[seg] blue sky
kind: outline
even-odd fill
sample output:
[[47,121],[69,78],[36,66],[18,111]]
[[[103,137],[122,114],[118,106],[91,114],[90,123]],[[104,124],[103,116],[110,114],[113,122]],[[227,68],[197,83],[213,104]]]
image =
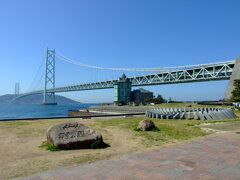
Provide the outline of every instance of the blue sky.
[[[36,75],[42,61],[47,48],[53,48],[70,58],[85,63],[99,66],[112,67],[159,67],[208,63],[236,59],[240,54],[239,46],[240,38],[239,10],[240,1],[236,0],[150,0],[54,0],[37,0],[33,1],[27,0],[0,0],[0,95],[13,93],[15,83],[19,81],[21,93],[28,90],[31,85],[36,89],[43,87],[43,80],[35,81],[36,86],[32,84],[33,79],[39,79],[44,67],[40,68],[38,75]],[[161,94],[166,98],[170,98],[178,100],[213,100],[223,98],[228,81],[218,81],[216,82],[208,82],[152,86],[144,88],[151,90],[156,94]],[[56,60],[56,86],[69,85],[111,79],[119,76],[124,72],[103,71],[78,67]],[[111,102],[113,98],[113,89],[106,90],[95,90],[61,94],[82,102]]]

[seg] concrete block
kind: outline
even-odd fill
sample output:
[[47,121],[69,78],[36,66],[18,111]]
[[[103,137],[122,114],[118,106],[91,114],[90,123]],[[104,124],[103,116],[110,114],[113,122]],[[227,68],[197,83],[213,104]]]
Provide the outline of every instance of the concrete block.
[[204,112],[203,114],[206,120],[211,120],[212,119],[207,112]]
[[200,112],[198,113],[200,120],[206,120],[206,119],[202,112]]
[[180,115],[180,119],[185,119],[185,112],[182,112]]
[[176,113],[173,117],[173,119],[179,119],[180,117],[180,113]]
[[219,119],[215,116],[214,112],[209,112],[208,115],[213,119]]
[[187,112],[187,119],[189,119],[190,121],[191,117],[191,113],[189,112]]
[[199,120],[201,118],[199,117],[197,112],[195,112],[193,113],[193,117],[195,120]]

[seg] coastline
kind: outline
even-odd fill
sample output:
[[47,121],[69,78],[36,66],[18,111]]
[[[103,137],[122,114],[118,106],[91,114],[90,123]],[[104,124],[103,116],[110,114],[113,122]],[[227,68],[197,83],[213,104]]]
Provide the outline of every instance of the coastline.
[[115,114],[117,113],[113,114],[114,113],[110,114],[93,115],[85,116],[69,116],[53,117],[46,117],[30,118],[24,118],[8,119],[0,119],[0,123],[2,121],[19,121],[24,120],[28,121],[41,120],[49,120],[66,119],[75,119],[73,118],[80,119],[89,119],[94,118],[111,117],[119,117],[134,116],[143,115],[146,113],[121,113]]

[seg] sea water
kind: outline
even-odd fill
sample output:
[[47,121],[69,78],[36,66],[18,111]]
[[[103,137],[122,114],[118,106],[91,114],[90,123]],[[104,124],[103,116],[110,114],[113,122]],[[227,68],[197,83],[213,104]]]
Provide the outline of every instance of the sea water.
[[68,110],[77,110],[81,108],[85,108],[90,106],[93,105],[98,105],[96,104],[66,104],[50,105],[30,104],[0,104],[0,119],[7,119],[26,118],[30,118],[49,117],[57,117],[68,116]]

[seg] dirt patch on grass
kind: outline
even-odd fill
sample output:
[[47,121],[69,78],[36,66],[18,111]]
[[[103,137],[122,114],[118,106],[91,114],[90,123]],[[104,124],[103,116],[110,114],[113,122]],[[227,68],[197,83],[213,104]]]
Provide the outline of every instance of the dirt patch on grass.
[[[141,149],[139,146],[141,139],[137,140],[133,137],[133,133],[115,127],[97,128],[97,131],[102,134],[106,143],[110,145],[110,147],[105,149],[98,149],[72,150],[55,152],[51,152],[41,148],[39,148],[42,142],[46,140],[46,131],[50,126],[61,122],[70,121],[77,121],[75,120],[49,120],[51,121],[42,120],[40,121],[33,121],[25,122],[27,121],[15,122],[0,122],[0,161],[1,159],[0,168],[0,179],[7,179],[17,177],[26,176],[41,171],[58,168],[74,164],[94,161],[102,159],[107,159],[111,157],[121,156],[123,154],[129,153]],[[94,123],[93,120],[77,120],[90,127]]]
[[224,131],[229,131],[236,130],[240,129],[240,121],[236,121],[232,122],[223,122],[215,123],[203,124],[199,125],[199,127],[204,128],[208,128],[210,130],[217,131],[215,132]]

